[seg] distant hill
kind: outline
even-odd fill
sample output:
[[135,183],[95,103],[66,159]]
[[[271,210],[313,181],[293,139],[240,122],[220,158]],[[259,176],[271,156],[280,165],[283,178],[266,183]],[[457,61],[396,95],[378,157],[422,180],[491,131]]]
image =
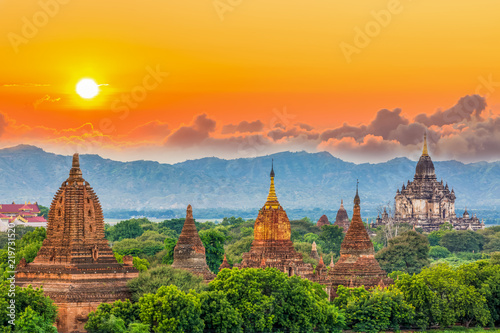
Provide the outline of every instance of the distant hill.
[[[261,207],[267,197],[271,159],[274,158],[275,179],[278,197],[285,209],[302,209],[337,210],[342,197],[348,210],[352,209],[352,199],[355,193],[356,178],[360,181],[359,188],[363,209],[372,210],[393,200],[396,190],[414,176],[416,162],[405,158],[397,158],[384,163],[372,164],[356,164],[343,161],[326,152],[313,153],[301,152],[283,152],[268,156],[227,160],[216,158],[206,158],[188,161],[172,165],[149,161],[120,162],[102,158],[97,155],[81,155],[80,160],[84,177],[96,191],[105,210],[154,210],[183,209],[190,203],[195,208],[215,208],[235,210],[252,210]],[[71,163],[71,157],[46,152],[34,146],[21,145],[0,150],[0,202],[8,203],[13,202],[36,201],[48,206],[60,184],[67,178]],[[485,162],[466,164],[455,161],[434,162],[438,179],[442,179],[455,189],[457,214],[461,214],[465,205],[471,210],[477,209],[500,210],[500,162],[489,163]]]

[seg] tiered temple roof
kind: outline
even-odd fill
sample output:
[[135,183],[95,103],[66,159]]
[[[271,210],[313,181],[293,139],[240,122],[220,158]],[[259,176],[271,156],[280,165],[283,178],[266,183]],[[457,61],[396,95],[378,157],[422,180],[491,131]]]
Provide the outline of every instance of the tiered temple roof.
[[250,251],[242,255],[243,259],[239,267],[244,268],[274,267],[290,275],[299,275],[304,276],[313,272],[312,265],[303,263],[302,254],[295,251],[291,238],[291,226],[289,220],[285,211],[280,204],[276,195],[274,180],[275,175],[273,166],[270,175],[271,182],[268,197],[266,202],[260,210],[254,226],[254,240]]
[[205,249],[197,231],[194,221],[192,209],[191,205],[188,205],[186,213],[186,217],[184,225],[174,250],[174,260],[172,266],[173,268],[184,269],[196,275],[203,276],[205,280],[212,280],[216,276],[210,271],[206,261]]
[[357,188],[354,200],[353,217],[349,228],[341,245],[340,258],[334,266],[329,272],[330,290],[330,294],[332,298],[336,296],[336,290],[339,285],[356,287],[363,286],[367,289],[378,285],[382,282],[387,285],[393,282],[388,278],[386,272],[381,269],[379,264],[374,256],[374,248],[367,231],[362,221],[360,213],[360,200]]
[[126,285],[128,280],[138,276],[138,271],[132,266],[132,258],[128,256],[124,258],[124,264],[118,263],[104,236],[104,220],[99,200],[90,185],[83,178],[79,163],[79,155],[75,154],[68,179],[63,183],[53,199],[50,210],[46,238],[33,262],[27,264],[23,257],[17,268],[16,283],[23,288],[30,284],[36,287],[43,286],[45,294],[55,301],[59,308],[59,316],[57,324],[58,332],[84,332],[83,328],[89,312],[95,310],[100,303],[129,298],[130,293]]
[[343,205],[343,201],[341,198],[341,204],[336,216],[336,219],[334,225],[336,225],[342,228],[344,233],[347,233],[348,230],[351,222],[349,219],[347,212],[344,207]]

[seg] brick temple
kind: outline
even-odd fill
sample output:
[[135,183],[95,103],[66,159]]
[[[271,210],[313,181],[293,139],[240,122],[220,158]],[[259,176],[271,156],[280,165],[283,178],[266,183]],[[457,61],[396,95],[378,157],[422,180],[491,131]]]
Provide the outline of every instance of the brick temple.
[[360,211],[360,198],[358,194],[358,190],[356,187],[356,194],[354,200],[353,217],[350,225],[341,246],[340,257],[338,261],[328,273],[327,284],[327,289],[331,298],[336,297],[337,286],[342,285],[348,287],[358,287],[363,286],[367,289],[377,286],[386,286],[392,283],[392,279],[388,278],[386,272],[380,268],[379,262],[375,259],[375,253],[374,248],[367,231],[362,221]]
[[424,141],[422,153],[417,164],[413,181],[408,181],[406,187],[404,183],[400,191],[398,188],[395,198],[395,212],[393,217],[389,216],[385,209],[382,218],[378,217],[374,226],[384,225],[388,223],[392,220],[396,223],[408,223],[427,232],[438,230],[443,223],[451,223],[456,230],[476,230],[484,228],[484,224],[474,215],[469,214],[466,209],[462,216],[458,217],[455,212],[455,192],[453,188],[449,188],[448,184],[437,180],[434,165],[428,151],[426,135],[424,135]]
[[83,329],[90,311],[94,311],[100,303],[126,299],[130,297],[130,293],[126,285],[128,280],[138,276],[138,270],[132,266],[132,257],[128,256],[124,257],[124,264],[118,264],[104,236],[104,223],[102,209],[98,198],[89,184],[83,178],[79,163],[79,155],[75,153],[68,180],[64,181],[55,195],[50,208],[46,237],[33,263],[26,263],[24,257],[17,267],[16,284],[22,288],[31,284],[35,287],[43,286],[45,295],[50,297],[58,307],[57,329],[61,333],[87,332]]
[[343,200],[341,198],[341,204],[336,216],[336,219],[334,225],[336,225],[342,228],[344,233],[347,233],[348,230],[351,222],[349,219],[346,209],[345,209],[343,204]]
[[207,281],[209,281],[215,278],[215,274],[210,271],[206,261],[205,249],[197,231],[193,217],[192,206],[188,204],[185,222],[182,230],[174,250],[174,259],[172,267],[185,270],[202,277]]
[[320,228],[324,225],[330,225],[330,223],[327,216],[326,215],[322,215],[319,220],[318,220],[316,225]]
[[289,220],[285,211],[279,202],[276,194],[274,182],[275,174],[272,166],[270,177],[270,188],[266,203],[259,211],[254,227],[254,238],[250,251],[242,255],[242,262],[236,267],[245,268],[257,268],[274,267],[286,273],[290,276],[295,275],[306,276],[312,274],[313,268],[311,264],[304,264],[302,254],[295,251],[291,238],[291,226]]

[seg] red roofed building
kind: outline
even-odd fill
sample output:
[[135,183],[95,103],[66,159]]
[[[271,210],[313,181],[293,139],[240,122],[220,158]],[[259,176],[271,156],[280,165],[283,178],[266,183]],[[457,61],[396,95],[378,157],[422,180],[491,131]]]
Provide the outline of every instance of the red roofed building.
[[14,224],[15,226],[20,225],[36,227],[46,227],[47,223],[46,219],[43,216],[39,216],[40,212],[40,208],[36,202],[33,204],[29,202],[22,204],[17,204],[13,202],[12,204],[0,204],[0,231],[5,231],[8,227],[8,223]]

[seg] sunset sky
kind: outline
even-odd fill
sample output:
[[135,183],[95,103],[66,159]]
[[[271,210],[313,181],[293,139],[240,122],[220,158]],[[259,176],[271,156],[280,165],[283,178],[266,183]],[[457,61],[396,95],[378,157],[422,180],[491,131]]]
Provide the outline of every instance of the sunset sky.
[[[431,156],[436,160],[455,159],[466,162],[500,160],[500,2],[496,0],[457,1],[446,0],[272,1],[236,0],[205,1],[129,0],[3,0],[0,7],[0,148],[30,143],[56,153],[93,153],[119,160],[147,159],[170,163],[207,156],[228,158],[251,157],[287,150],[328,151],[342,159],[355,162],[378,162],[401,156],[416,158],[420,153],[424,130],[428,130]],[[76,93],[75,86],[82,78],[91,78],[99,85],[100,93],[93,99],[84,99]]]

